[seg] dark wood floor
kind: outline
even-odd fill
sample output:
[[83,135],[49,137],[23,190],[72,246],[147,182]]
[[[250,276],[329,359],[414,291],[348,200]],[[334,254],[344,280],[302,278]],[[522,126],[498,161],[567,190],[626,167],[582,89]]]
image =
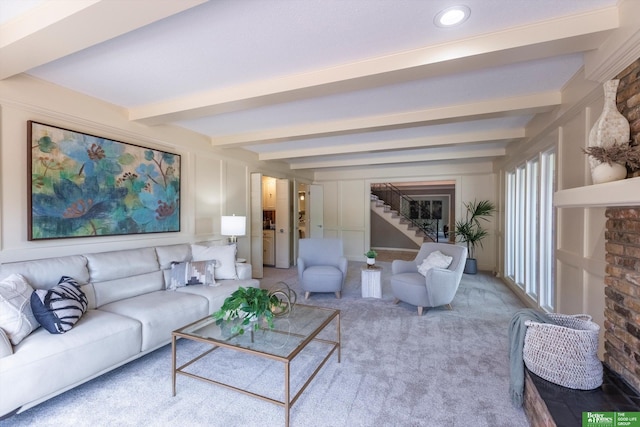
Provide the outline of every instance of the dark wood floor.
[[378,254],[376,260],[383,262],[390,262],[397,259],[411,261],[415,259],[417,252],[406,251],[386,250],[375,250]]

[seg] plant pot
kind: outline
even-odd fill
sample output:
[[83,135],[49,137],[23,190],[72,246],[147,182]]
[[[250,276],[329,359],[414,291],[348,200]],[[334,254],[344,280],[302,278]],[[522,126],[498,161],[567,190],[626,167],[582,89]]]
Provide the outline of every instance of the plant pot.
[[591,171],[593,184],[597,184],[625,179],[627,175],[627,170],[625,166],[617,163],[613,163],[610,165],[607,163],[601,163],[593,168]]
[[477,260],[474,258],[467,258],[465,265],[464,272],[464,273],[469,274],[477,274]]
[[367,258],[367,265],[371,266],[375,265],[375,258]]

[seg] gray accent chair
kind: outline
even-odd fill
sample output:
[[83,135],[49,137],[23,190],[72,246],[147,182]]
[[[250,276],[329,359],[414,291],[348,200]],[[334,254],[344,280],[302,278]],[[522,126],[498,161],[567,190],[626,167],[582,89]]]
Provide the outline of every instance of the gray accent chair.
[[[414,261],[393,260],[392,265],[391,285],[396,304],[401,301],[418,307],[418,315],[422,315],[424,307],[436,307],[445,305],[451,310],[451,303],[455,295],[461,280],[467,257],[467,247],[443,243],[423,243]],[[426,277],[418,272],[418,267],[428,255],[437,250],[446,255],[454,258],[447,269],[439,268],[433,268],[427,271]]]
[[337,298],[341,298],[341,292],[345,282],[347,271],[347,260],[343,255],[343,244],[341,239],[326,239],[310,238],[310,239],[299,239],[299,254],[297,262],[299,284],[305,292],[305,299],[308,299],[311,292],[334,292]]

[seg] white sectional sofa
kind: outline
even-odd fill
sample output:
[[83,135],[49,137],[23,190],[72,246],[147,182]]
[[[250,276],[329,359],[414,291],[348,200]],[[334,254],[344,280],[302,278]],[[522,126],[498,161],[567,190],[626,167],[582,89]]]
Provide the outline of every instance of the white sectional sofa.
[[216,286],[199,285],[180,287],[174,290],[168,289],[172,262],[191,261],[192,246],[188,244],[174,245],[53,258],[4,264],[0,268],[0,281],[15,273],[21,274],[34,289],[49,289],[57,284],[61,276],[70,276],[79,283],[88,300],[88,309],[71,330],[62,334],[51,334],[42,327],[37,328],[16,345],[12,345],[5,333],[0,328],[0,418],[20,412],[169,343],[172,331],[212,313],[220,307],[227,296],[239,287],[259,287],[259,281],[251,278],[251,265],[235,263],[238,280],[216,280]]

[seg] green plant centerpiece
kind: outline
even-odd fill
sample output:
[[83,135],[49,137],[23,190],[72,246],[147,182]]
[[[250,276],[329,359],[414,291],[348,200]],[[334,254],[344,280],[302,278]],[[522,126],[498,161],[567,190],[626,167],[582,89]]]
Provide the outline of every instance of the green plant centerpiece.
[[474,201],[465,204],[466,212],[465,219],[457,221],[455,225],[455,234],[458,241],[466,243],[468,251],[468,257],[464,273],[473,274],[477,273],[477,261],[475,257],[475,251],[477,246],[482,247],[482,240],[488,236],[488,231],[482,227],[481,221],[487,221],[492,215],[495,210],[495,205],[489,200]]
[[274,327],[274,317],[289,315],[296,301],[296,292],[283,282],[279,282],[280,287],[274,290],[270,290],[251,287],[246,288],[240,287],[225,299],[220,309],[212,314],[218,325],[225,323],[232,323],[231,333],[242,335],[247,330],[251,332],[253,342],[253,332],[259,329],[261,322],[271,329]]
[[375,265],[375,259],[377,256],[378,255],[376,251],[372,249],[371,249],[364,254],[364,255],[367,259],[367,266],[370,267],[371,267]]

